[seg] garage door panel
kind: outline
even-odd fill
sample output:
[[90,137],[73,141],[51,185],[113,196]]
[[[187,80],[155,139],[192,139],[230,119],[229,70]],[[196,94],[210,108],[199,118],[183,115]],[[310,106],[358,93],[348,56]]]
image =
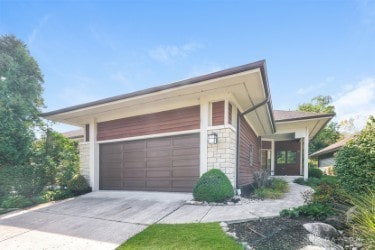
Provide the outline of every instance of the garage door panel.
[[124,179],[123,182],[123,187],[129,190],[144,190],[145,188],[145,181],[144,179],[140,180]]
[[102,185],[106,188],[101,188],[103,189],[107,189],[105,190],[112,189],[117,190],[122,189],[122,181],[121,179],[117,179],[105,178],[107,179],[103,180]]
[[200,152],[199,145],[199,134],[190,134],[167,137],[147,139],[142,140],[100,145],[100,171],[101,189],[145,190],[158,191],[170,191],[191,192],[195,184],[199,177],[199,156]]
[[112,168],[102,173],[102,176],[105,178],[121,178],[122,172],[123,171],[122,168]]
[[130,142],[126,142],[122,144],[124,144],[123,151],[125,152],[144,151],[145,147],[145,141],[132,141]]
[[184,168],[174,169],[172,172],[172,176],[175,177],[199,177],[199,169],[198,169],[194,167],[189,167]]
[[123,171],[123,177],[126,178],[144,178],[146,175],[146,170],[144,169],[128,169],[125,171]]
[[177,167],[190,166],[188,167],[193,166],[199,166],[199,159],[180,159],[182,160],[177,160],[173,161],[173,167]]
[[147,161],[147,168],[161,168],[166,167],[171,165],[171,161],[168,159],[163,158],[160,158],[156,159]]
[[146,163],[145,161],[141,162],[140,161],[134,162],[127,161],[125,160],[123,164],[123,166],[125,169],[130,168],[132,169],[137,168],[146,168]]
[[133,161],[140,160],[144,160],[145,155],[146,157],[146,152],[139,151],[135,151],[133,152],[125,152],[123,153],[124,157],[125,160],[129,160]]
[[199,150],[201,149],[197,148],[181,148],[179,149],[174,149],[173,152],[173,156],[186,156],[197,157],[195,156],[199,155]]
[[148,150],[147,153],[147,158],[158,157],[170,157],[171,155],[171,153],[169,149],[165,150],[160,150],[160,149],[158,150]]
[[170,147],[171,143],[171,140],[168,138],[164,138],[166,139],[152,139],[147,142],[147,147],[148,149],[155,148],[163,148]]
[[171,182],[170,180],[154,179],[148,179],[146,182],[146,188],[151,188],[151,190],[157,188],[164,188],[166,190],[171,188]]
[[154,178],[154,177],[158,178],[163,177],[167,177],[167,178],[171,177],[171,171],[167,170],[148,170],[147,173],[147,177],[151,177]]
[[115,144],[103,144],[101,148],[102,152],[106,154],[121,154],[122,152],[122,144],[118,143],[113,143]]

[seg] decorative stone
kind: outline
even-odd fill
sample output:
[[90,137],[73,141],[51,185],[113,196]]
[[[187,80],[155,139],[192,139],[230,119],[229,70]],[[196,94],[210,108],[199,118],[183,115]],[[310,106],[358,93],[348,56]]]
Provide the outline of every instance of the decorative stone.
[[234,202],[226,202],[227,205],[234,205]]
[[323,238],[327,238],[329,239],[334,238],[339,236],[339,234],[337,230],[332,226],[328,224],[324,223],[317,222],[315,223],[307,223],[303,224],[303,226],[307,231],[316,236]]
[[312,234],[308,234],[308,238],[311,243],[315,246],[321,247],[324,249],[342,250],[345,249],[341,246],[340,246],[329,240],[325,239],[322,238]]

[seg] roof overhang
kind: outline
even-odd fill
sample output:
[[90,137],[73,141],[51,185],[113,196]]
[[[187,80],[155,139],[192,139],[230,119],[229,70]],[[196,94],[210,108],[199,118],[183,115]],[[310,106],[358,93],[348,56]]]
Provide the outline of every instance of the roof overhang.
[[286,133],[292,131],[302,130],[307,129],[309,134],[309,140],[312,140],[317,135],[320,130],[322,130],[335,115],[334,113],[329,113],[327,114],[316,114],[315,116],[296,118],[278,120],[275,122],[278,133]]
[[257,62],[204,75],[173,83],[143,90],[66,108],[42,114],[43,117],[53,121],[82,127],[94,120],[98,122],[112,120],[122,118],[184,107],[188,105],[196,105],[200,104],[202,99],[208,99],[213,96],[229,96],[242,113],[243,112],[269,98],[268,102],[245,115],[258,135],[270,134],[274,133],[275,127],[265,64],[264,60]]

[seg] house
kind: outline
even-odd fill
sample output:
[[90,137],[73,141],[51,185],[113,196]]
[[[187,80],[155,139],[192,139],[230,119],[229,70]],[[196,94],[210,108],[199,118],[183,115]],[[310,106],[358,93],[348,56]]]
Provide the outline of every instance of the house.
[[80,144],[81,172],[89,181],[94,190],[140,190],[163,191],[187,191],[191,192],[199,176],[213,168],[221,169],[237,189],[251,184],[254,172],[266,168],[274,175],[308,176],[308,143],[332,118],[335,114],[326,114],[273,110],[266,69],[265,61],[256,62],[177,82],[61,109],[43,114],[46,119],[82,127],[84,131],[84,142]]
[[62,135],[70,139],[79,142],[77,143],[81,143],[85,141],[84,136],[84,129],[76,129],[78,130],[74,130],[62,133]]
[[345,144],[353,138],[354,137],[347,137],[343,139],[320,150],[315,152],[309,156],[312,158],[316,158],[318,161],[318,168],[320,168],[325,174],[329,174],[329,173],[334,166],[335,164],[335,159],[334,157],[336,152],[340,150]]

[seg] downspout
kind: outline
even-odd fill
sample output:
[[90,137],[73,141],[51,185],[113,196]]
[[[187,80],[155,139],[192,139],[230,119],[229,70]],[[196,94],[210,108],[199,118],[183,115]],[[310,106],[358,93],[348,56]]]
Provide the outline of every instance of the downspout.
[[272,97],[268,94],[265,100],[251,107],[245,111],[241,113],[238,110],[237,115],[237,140],[236,147],[237,152],[236,163],[237,168],[236,169],[236,189],[239,189],[239,159],[240,151],[239,153],[240,143],[240,123],[241,119],[240,118],[249,113],[270,102],[271,98]]

